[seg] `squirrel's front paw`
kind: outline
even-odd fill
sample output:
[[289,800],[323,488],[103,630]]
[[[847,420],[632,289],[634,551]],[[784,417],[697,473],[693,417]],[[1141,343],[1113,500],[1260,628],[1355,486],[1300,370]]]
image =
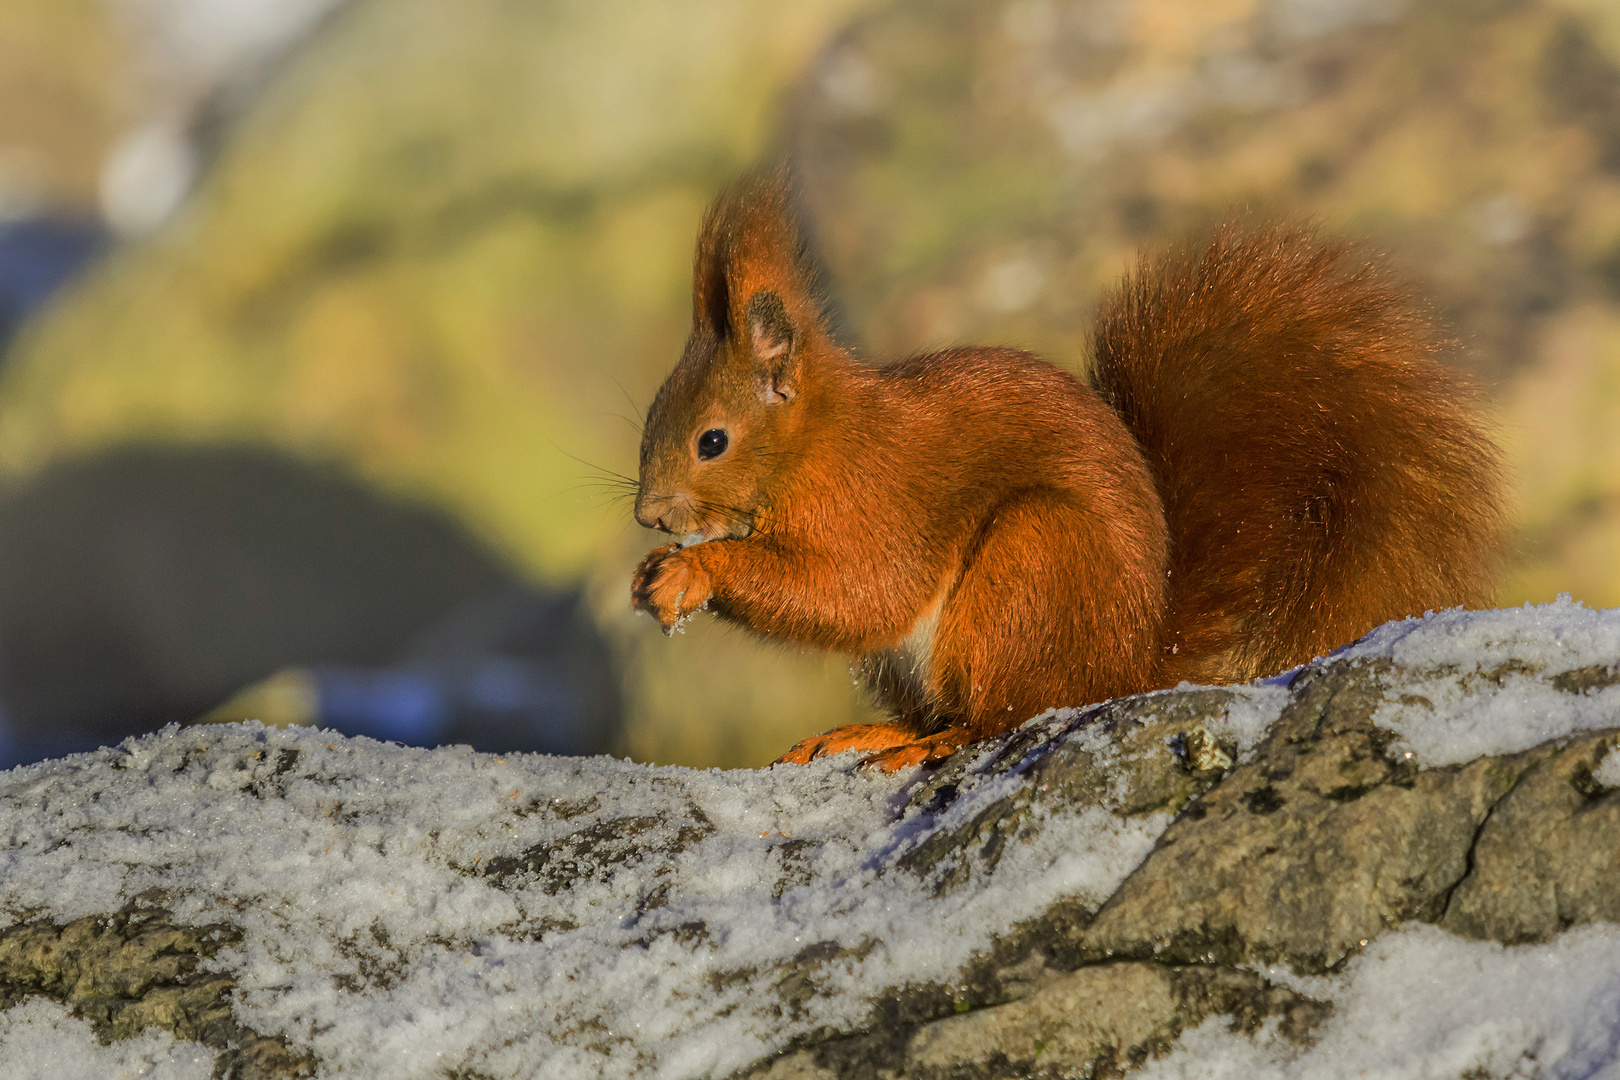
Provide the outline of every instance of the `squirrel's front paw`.
[[680,545],[669,545],[650,552],[644,559],[632,578],[631,595],[633,610],[644,611],[656,618],[667,634],[672,633],[680,621],[705,605],[712,595],[712,578]]

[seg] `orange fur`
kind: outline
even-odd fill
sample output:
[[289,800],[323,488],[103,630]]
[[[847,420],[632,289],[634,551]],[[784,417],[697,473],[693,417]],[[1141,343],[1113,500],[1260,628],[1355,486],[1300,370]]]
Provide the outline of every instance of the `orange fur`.
[[1164,681],[1233,682],[1289,668],[1355,639],[1384,621],[1433,609],[1488,603],[1501,519],[1497,450],[1478,425],[1470,388],[1436,359],[1441,347],[1423,310],[1378,261],[1367,261],[1347,242],[1321,240],[1311,228],[1274,226],[1246,234],[1226,225],[1204,245],[1142,266],[1103,307],[1094,336],[1094,382],[1135,434],[1154,470],[1173,542]]
[[1303,230],[1220,231],[1205,248],[1144,265],[1104,307],[1095,336],[1095,388],[1023,352],[998,348],[957,349],[870,367],[856,361],[831,335],[782,175],[747,184],[711,208],[700,236],[694,272],[694,326],[685,353],[648,411],[636,518],[688,541],[650,552],[632,580],[632,603],[669,627],[702,606],[759,634],[852,654],[896,719],[805,740],[783,761],[860,748],[885,769],[918,763],[1012,728],[1048,707],[1084,704],[1192,679],[1231,681],[1298,664],[1391,618],[1484,598],[1498,515],[1495,452],[1472,418],[1459,382],[1438,363],[1427,323],[1380,269]]

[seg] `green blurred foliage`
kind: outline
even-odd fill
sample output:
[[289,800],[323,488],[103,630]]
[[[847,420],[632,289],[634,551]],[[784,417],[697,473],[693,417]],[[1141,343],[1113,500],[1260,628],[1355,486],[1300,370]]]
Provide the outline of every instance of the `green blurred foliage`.
[[761,764],[806,733],[868,716],[841,662],[762,645],[704,619],[671,641],[624,613],[627,575],[647,543],[612,475],[635,471],[636,421],[685,339],[691,240],[712,192],[763,158],[792,155],[849,321],[874,357],[965,341],[1012,342],[1080,367],[1090,311],[1140,248],[1179,239],[1233,213],[1313,215],[1390,253],[1457,331],[1460,358],[1494,393],[1516,476],[1521,542],[1504,600],[1543,599],[1564,590],[1592,603],[1620,604],[1620,114],[1620,16],[1603,0],[1285,0],[1010,0],[817,0],[802,4],[419,0],[355,0],[287,63],[226,141],[197,196],[161,234],[115,257],[17,344],[0,387],[0,470],[16,479],[59,457],[126,441],[259,442],[342,464],[388,490],[446,506],[539,580],[587,582],[631,669],[630,752],[646,760],[727,765]]

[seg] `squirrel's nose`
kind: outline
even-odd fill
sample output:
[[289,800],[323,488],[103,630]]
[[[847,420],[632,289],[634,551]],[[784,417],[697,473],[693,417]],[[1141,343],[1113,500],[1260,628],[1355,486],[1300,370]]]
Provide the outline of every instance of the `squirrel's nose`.
[[666,532],[670,531],[666,520],[667,510],[663,513],[657,513],[651,508],[638,506],[635,515],[637,521],[644,527]]
[[689,508],[682,501],[688,498],[683,492],[675,495],[645,495],[638,499],[635,515],[638,522],[645,527],[671,533],[682,526],[684,518],[690,517]]
[[634,516],[637,522],[644,527],[663,530],[665,526],[662,514],[655,512],[659,501],[649,497],[643,493],[638,496],[634,510]]

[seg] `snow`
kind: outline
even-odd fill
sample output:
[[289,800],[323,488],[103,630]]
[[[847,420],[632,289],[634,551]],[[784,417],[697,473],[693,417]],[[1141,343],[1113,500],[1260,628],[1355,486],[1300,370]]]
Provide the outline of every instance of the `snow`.
[[1379,938],[1338,976],[1303,980],[1275,970],[1265,973],[1335,1007],[1309,1047],[1304,1049],[1278,1036],[1273,1022],[1251,1038],[1230,1030],[1226,1018],[1212,1018],[1181,1036],[1170,1052],[1144,1067],[1141,1080],[1188,1080],[1377,1077],[1381,1080],[1423,1080],[1464,1076],[1587,1078],[1620,1077],[1620,927],[1600,925],[1575,928],[1549,943],[1511,947],[1456,938],[1432,926],[1412,925]]
[[1620,744],[1609,750],[1593,774],[1593,779],[1602,787],[1612,789],[1620,788]]
[[134,1080],[212,1080],[216,1054],[200,1044],[178,1041],[167,1033],[152,1029],[133,1039],[119,1041],[104,1047],[98,1042],[89,1024],[72,1016],[63,1005],[33,997],[0,1014],[0,1080]]
[[1250,760],[1255,749],[1264,738],[1283,708],[1290,700],[1285,681],[1264,680],[1258,685],[1235,688],[1232,699],[1220,715],[1205,722],[1205,727],[1218,741],[1230,741],[1236,745],[1241,760]]
[[1335,657],[1361,661],[1391,660],[1414,673],[1374,715],[1374,722],[1400,735],[1391,752],[1412,754],[1422,767],[1463,763],[1479,756],[1511,753],[1584,730],[1620,726],[1620,682],[1581,693],[1563,693],[1550,683],[1556,676],[1595,667],[1620,668],[1620,610],[1593,610],[1563,597],[1554,603],[1483,612],[1456,610],[1384,625]]
[[[359,1077],[438,1077],[452,1067],[492,1075],[691,1077],[731,1072],[820,1027],[857,1028],[889,988],[947,980],[997,933],[1066,896],[1104,900],[1153,845],[1170,816],[1122,817],[1101,806],[1051,809],[1029,842],[1009,844],[995,868],[936,898],[932,882],[894,864],[934,828],[958,828],[1016,781],[1004,776],[963,779],[959,798],[935,821],[921,811],[899,812],[918,778],[851,770],[851,758],[738,773],[649,767],[613,760],[477,754],[465,748],[412,749],[304,729],[268,729],[252,724],[167,730],[114,748],[11,771],[0,783],[0,910],[6,923],[41,910],[60,920],[119,909],[128,897],[155,887],[183,895],[173,913],[182,923],[232,922],[244,938],[213,961],[237,977],[237,1012],[244,1025],[314,1051],[328,1073]],[[811,949],[798,966],[819,992],[787,1010],[775,989],[785,964]],[[531,851],[543,864],[499,883],[483,865]],[[579,877],[565,890],[546,877],[553,860]]]
[[[169,890],[177,922],[233,924],[242,937],[204,965],[233,975],[237,1019],[319,1057],[323,1076],[408,1078],[446,1075],[676,1078],[727,1075],[818,1031],[857,1031],[908,984],[945,985],[1010,927],[1074,896],[1100,904],[1145,856],[1171,820],[1168,812],[1125,816],[1127,769],[1101,804],[1029,804],[1035,827],[940,888],[949,865],[913,871],[904,858],[929,836],[962,828],[1024,783],[1018,772],[989,768],[994,749],[975,750],[951,804],[935,814],[908,802],[926,774],[854,771],[850,755],[800,765],[728,772],[642,766],[614,759],[482,754],[461,746],[422,750],[301,728],[269,729],[253,724],[173,728],[111,748],[0,773],[0,928],[44,913],[57,922],[116,910],[147,889]],[[1250,1040],[1213,1021],[1188,1034],[1154,1067],[1164,1075],[1457,1075],[1456,1061],[1557,1070],[1610,1054],[1620,1033],[1620,929],[1580,928],[1547,945],[1505,950],[1416,927],[1381,937],[1339,977],[1302,981],[1338,1005],[1315,1050],[1301,1050],[1271,1032]],[[1334,660],[1411,665],[1413,672],[1375,714],[1426,767],[1511,750],[1620,719],[1616,687],[1564,694],[1540,680],[1620,660],[1620,615],[1565,602],[1506,612],[1448,612],[1381,628]],[[63,1061],[64,1075],[192,1076],[208,1064],[208,1052],[155,1034],[103,1049],[57,1005],[29,1000],[0,1015],[0,1061]],[[1222,715],[1203,721],[1215,738],[1249,755],[1290,698],[1282,678],[1233,690]],[[1083,745],[1107,771],[1125,751],[1071,709],[1032,722]],[[1620,763],[1612,752],[1593,775],[1613,786]],[[1484,679],[1497,691],[1480,699],[1463,693]],[[788,972],[812,992],[790,995]]]

